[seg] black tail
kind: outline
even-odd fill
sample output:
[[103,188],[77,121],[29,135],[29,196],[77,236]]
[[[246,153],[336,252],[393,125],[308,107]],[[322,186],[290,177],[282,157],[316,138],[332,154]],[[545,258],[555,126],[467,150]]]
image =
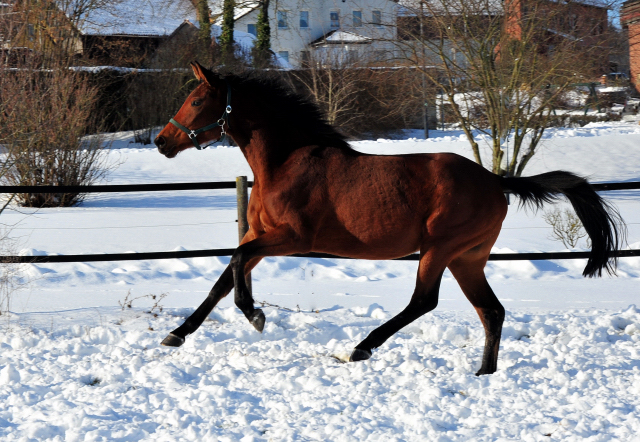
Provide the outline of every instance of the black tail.
[[601,276],[603,268],[610,274],[616,273],[617,259],[613,254],[624,241],[626,230],[625,225],[617,209],[602,199],[593,189],[586,179],[566,171],[554,171],[530,177],[502,177],[502,189],[512,192],[522,200],[522,205],[529,205],[535,208],[541,208],[544,203],[551,202],[563,195],[569,200],[591,240],[592,248],[587,265],[582,274],[589,277]]

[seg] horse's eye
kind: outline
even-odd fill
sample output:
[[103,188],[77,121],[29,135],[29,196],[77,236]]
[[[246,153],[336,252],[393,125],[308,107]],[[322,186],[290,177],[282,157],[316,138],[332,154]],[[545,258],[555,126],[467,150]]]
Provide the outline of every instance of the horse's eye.
[[197,99],[192,102],[192,106],[200,106],[202,103],[202,101]]

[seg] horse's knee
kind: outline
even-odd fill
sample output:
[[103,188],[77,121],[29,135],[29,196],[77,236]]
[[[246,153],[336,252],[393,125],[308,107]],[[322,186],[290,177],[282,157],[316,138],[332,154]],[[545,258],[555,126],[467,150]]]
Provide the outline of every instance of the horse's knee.
[[234,252],[231,257],[229,264],[231,268],[235,270],[236,269],[243,263],[243,252],[239,246]]

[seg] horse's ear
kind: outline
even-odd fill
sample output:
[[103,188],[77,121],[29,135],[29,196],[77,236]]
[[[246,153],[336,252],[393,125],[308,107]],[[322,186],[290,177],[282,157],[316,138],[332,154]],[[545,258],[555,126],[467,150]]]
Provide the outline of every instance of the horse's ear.
[[199,81],[209,83],[209,81],[205,73],[206,69],[202,66],[196,61],[190,63],[190,64],[195,76]]

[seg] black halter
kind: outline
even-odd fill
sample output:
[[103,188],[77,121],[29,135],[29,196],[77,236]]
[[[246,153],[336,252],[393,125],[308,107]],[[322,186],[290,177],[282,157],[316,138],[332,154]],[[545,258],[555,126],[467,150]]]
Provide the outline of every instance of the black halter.
[[230,103],[231,97],[231,89],[229,83],[225,81],[227,85],[227,104],[222,116],[214,123],[198,129],[192,130],[184,126],[171,117],[170,122],[171,123],[187,134],[196,148],[196,149],[201,150],[209,146],[201,147],[197,140],[197,135],[203,132],[213,129],[220,126],[222,131],[219,141],[223,141],[226,134],[225,123],[228,128],[229,124],[228,118],[232,110]]

